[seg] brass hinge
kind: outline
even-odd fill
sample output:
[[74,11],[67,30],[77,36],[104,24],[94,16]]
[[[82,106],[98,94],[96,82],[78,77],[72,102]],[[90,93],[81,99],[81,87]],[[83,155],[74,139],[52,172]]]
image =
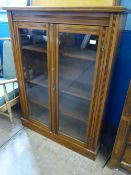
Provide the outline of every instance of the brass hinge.
[[105,50],[106,45],[104,41],[102,45],[101,51],[104,52]]
[[14,35],[14,39],[16,42],[17,37],[15,33]]
[[56,84],[54,84],[53,87],[53,91],[56,92]]

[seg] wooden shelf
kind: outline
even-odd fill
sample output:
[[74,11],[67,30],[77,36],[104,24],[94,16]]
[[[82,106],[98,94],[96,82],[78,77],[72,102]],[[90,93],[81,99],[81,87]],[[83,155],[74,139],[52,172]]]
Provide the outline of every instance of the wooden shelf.
[[[64,94],[64,93],[59,96],[59,107],[60,113],[64,114],[70,117],[74,118],[83,122],[87,122],[87,117],[89,109],[89,101],[84,101],[86,100],[79,99],[73,96],[67,95]],[[35,104],[45,108],[48,109],[48,89],[43,87],[38,86],[34,86],[30,88],[27,88],[27,96],[29,101]]]
[[28,100],[32,102],[33,103],[34,103],[42,107],[47,108],[48,108],[48,89],[40,86],[34,86],[30,88],[28,86],[27,90],[27,94]]
[[86,97],[79,93],[74,93],[69,90],[70,91],[61,90],[60,93],[62,92],[62,93],[73,96],[78,98],[82,98],[81,99],[90,101],[90,97]]
[[68,117],[70,116],[63,114],[58,115],[60,116],[59,121],[59,132],[65,135],[69,136],[78,140],[82,140],[80,141],[85,142],[86,136],[87,121],[86,123],[79,120],[77,120],[74,118]]
[[[78,60],[78,63],[74,63],[74,65],[68,64],[67,63],[65,67],[63,63],[60,67],[59,78],[59,91],[63,93],[77,97],[86,100],[90,100],[90,98],[92,90],[92,84],[93,78],[94,64],[91,64],[90,62],[89,66],[85,65],[81,66],[80,65]],[[41,75],[28,82],[35,84],[36,84],[42,87],[48,88],[48,80],[47,75]],[[70,75],[70,72],[72,72],[72,75]],[[81,69],[78,69],[78,65],[80,68]],[[83,68],[82,70],[81,68],[82,66]],[[76,68],[73,67],[77,66],[76,67]]]
[[[76,81],[75,83],[74,81],[73,85],[71,81],[68,81],[67,85],[66,82],[63,86],[63,82],[65,82],[64,78],[62,81],[60,78],[60,82],[62,82],[59,88],[60,88],[60,93],[64,93],[68,95],[74,96],[85,100],[90,100],[90,97],[88,93],[88,89],[91,89],[88,87],[87,89],[87,86],[85,86],[82,90],[79,84],[78,86]],[[41,76],[27,82],[31,82],[30,83],[38,85],[45,88],[48,88],[48,79],[41,75]]]
[[76,119],[83,122],[87,123],[87,118],[89,110],[89,101],[87,101],[80,99],[76,98],[76,97],[65,94],[63,94],[59,96],[59,111],[60,113],[72,118]]
[[94,74],[94,70],[95,64],[94,62],[86,61],[86,63],[81,61],[82,60],[73,61],[70,59],[69,58],[65,59],[62,57],[60,61],[59,68],[59,88],[61,92],[78,97],[86,100],[90,100],[91,95],[92,91],[92,87]]
[[96,51],[83,49],[75,48],[67,48],[63,50],[62,49],[61,54],[62,56],[69,57],[77,59],[81,59],[85,60],[96,61]]
[[[61,60],[61,63],[59,67],[59,94],[60,98],[64,96],[65,98],[62,98],[62,104],[61,108],[64,108],[68,102],[66,100],[66,103],[64,102],[66,98],[71,98],[69,101],[73,99],[75,99],[74,103],[75,105],[77,100],[81,107],[81,103],[83,107],[85,102],[87,104],[85,110],[87,109],[88,104],[90,101],[92,89],[93,73],[95,64],[94,63],[89,61],[85,64],[85,63],[78,60],[74,62],[73,62],[68,58],[66,59]],[[46,108],[48,107],[48,102],[45,100],[48,99],[48,76],[47,74],[40,75],[33,79],[29,81],[30,83],[35,84],[32,88],[29,89],[30,102],[31,101],[36,104]],[[72,110],[67,110],[64,112],[66,115],[77,116],[85,123],[87,119],[83,119],[81,116],[79,117],[79,105],[76,107],[74,107],[74,112],[76,109],[76,113],[70,111]],[[87,113],[88,112],[83,112],[82,116]],[[42,92],[46,91],[46,97],[44,93]],[[73,106],[73,103],[70,105]],[[77,112],[76,108],[78,109],[78,111]],[[35,85],[37,85],[39,86],[35,86]]]
[[[96,51],[90,50],[81,49],[73,48],[69,49],[71,48],[67,48],[61,51],[60,52],[62,56],[67,57],[78,59],[80,59],[92,61],[96,61]],[[38,45],[27,45],[22,47],[22,49],[26,50],[39,52],[42,53],[47,53],[47,52],[46,48],[43,48],[41,44],[36,44]]]
[[22,47],[23,50],[27,50],[32,51],[43,53],[47,53],[47,52],[46,48],[43,48],[41,44],[36,44],[38,45],[27,45]]
[[34,103],[30,101],[29,103],[30,109],[30,113],[31,119],[38,121],[45,124],[45,125],[49,126],[50,116],[49,118],[49,113],[48,109],[46,109],[44,108],[43,110],[43,106],[41,109],[41,106],[39,106]]
[[47,75],[41,75],[29,81],[31,83],[44,87],[48,88],[48,79]]

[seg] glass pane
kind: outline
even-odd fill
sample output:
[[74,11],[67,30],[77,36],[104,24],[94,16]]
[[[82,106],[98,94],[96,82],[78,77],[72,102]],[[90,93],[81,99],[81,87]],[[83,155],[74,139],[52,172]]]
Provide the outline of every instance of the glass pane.
[[59,46],[59,132],[69,136],[80,141],[85,142],[86,138],[87,123],[88,119],[92,90],[94,71],[96,59],[96,55],[98,40],[98,36],[93,35],[81,34],[64,33],[60,33],[59,36],[59,41],[60,39]]
[[47,55],[47,38],[46,31],[42,30],[26,29],[20,29],[20,34],[21,48],[23,65],[24,77],[26,86],[26,90],[28,103],[30,113],[30,117],[33,119],[43,123],[48,126],[49,126],[49,113],[48,108],[49,110],[48,99],[48,76]]

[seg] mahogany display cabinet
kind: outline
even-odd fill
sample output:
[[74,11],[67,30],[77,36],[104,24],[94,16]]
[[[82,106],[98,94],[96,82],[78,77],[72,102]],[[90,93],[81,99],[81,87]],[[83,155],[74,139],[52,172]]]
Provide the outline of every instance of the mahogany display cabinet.
[[122,115],[118,129],[114,145],[111,158],[108,164],[111,168],[116,168],[121,167],[131,172],[131,80],[129,86],[128,90],[127,95],[123,109]]
[[20,99],[22,110],[22,121],[23,125],[59,143],[92,159],[95,159],[100,143],[100,135],[102,126],[102,122],[106,101],[110,78],[117,48],[119,36],[124,27],[127,11],[124,7],[115,6],[117,7],[70,7],[66,8],[58,7],[4,7],[7,11],[11,34],[14,57],[20,90]]

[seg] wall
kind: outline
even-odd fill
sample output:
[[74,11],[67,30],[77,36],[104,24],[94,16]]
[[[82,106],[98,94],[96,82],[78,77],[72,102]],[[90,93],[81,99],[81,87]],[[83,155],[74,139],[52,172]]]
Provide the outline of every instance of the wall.
[[6,11],[1,10],[0,13],[0,22],[8,22],[7,15],[6,16]]
[[70,1],[64,0],[49,0],[51,1],[47,0],[32,0],[32,5],[35,6],[46,6],[50,7],[48,6],[58,7],[58,6],[62,7],[77,6],[101,6],[104,4],[104,6],[110,6],[116,1],[114,0],[68,0]]
[[5,11],[0,11],[0,37],[9,37],[10,35],[8,21],[7,16]]
[[[121,3],[122,6],[126,6],[126,7],[131,9],[131,0],[122,0]],[[131,30],[131,14],[129,14],[127,19],[126,28],[124,29],[128,30]]]
[[[0,38],[3,37],[10,37],[9,27],[6,13],[5,11],[0,10]],[[0,40],[0,65],[3,64],[3,53],[2,55],[3,51],[3,42],[4,41]],[[3,75],[0,71],[0,78],[4,76]]]

